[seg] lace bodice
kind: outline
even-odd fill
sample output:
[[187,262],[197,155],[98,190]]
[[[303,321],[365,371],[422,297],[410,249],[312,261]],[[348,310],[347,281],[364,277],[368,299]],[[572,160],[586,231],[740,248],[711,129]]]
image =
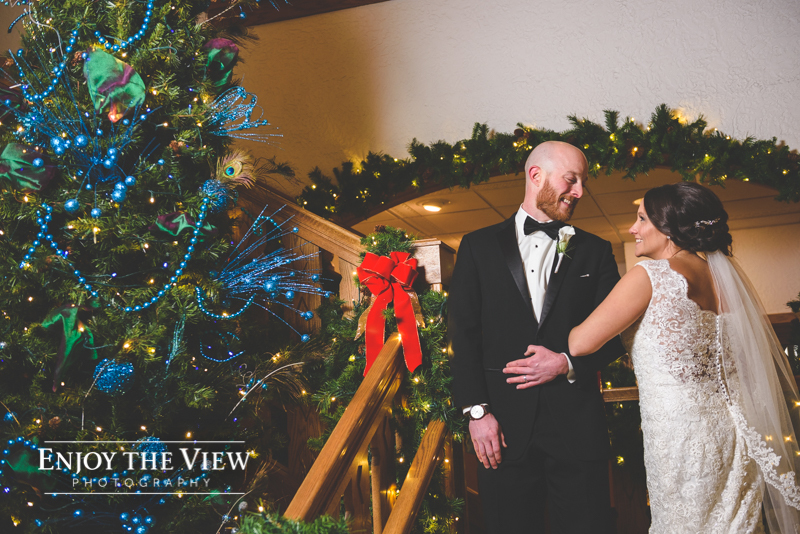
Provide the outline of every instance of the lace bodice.
[[651,534],[742,533],[761,532],[761,479],[755,464],[748,456],[745,440],[737,430],[718,375],[718,323],[721,319],[713,311],[705,311],[689,298],[686,279],[670,267],[668,260],[650,260],[639,263],[649,274],[652,287],[651,301],[643,316],[623,334],[623,341],[631,355],[639,387],[645,455],[652,516]]
[[[714,312],[703,310],[687,296],[688,290],[686,279],[682,275],[671,269],[668,260],[641,262],[650,276],[653,289],[650,305],[640,321],[639,336],[646,335],[653,349],[661,354],[660,370],[668,372],[674,380],[680,383],[703,384],[712,389],[717,385],[716,376],[717,316]],[[665,377],[658,377],[659,381],[671,381]],[[628,339],[630,349],[634,339]]]

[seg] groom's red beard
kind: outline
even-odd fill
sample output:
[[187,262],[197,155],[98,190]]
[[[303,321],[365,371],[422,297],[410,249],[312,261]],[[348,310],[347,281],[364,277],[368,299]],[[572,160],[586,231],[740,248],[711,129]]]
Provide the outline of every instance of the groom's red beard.
[[[537,195],[536,203],[538,208],[553,220],[557,220],[562,222],[566,222],[570,219],[577,204],[578,199],[569,195],[559,196],[551,184],[549,180],[545,180],[544,185]],[[572,203],[566,204],[560,201],[564,198],[570,198]]]

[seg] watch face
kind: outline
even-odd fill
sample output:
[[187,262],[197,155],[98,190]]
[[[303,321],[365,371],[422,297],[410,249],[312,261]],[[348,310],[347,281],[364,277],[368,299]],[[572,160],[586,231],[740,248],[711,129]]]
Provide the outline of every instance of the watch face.
[[471,407],[470,412],[470,416],[474,419],[478,419],[482,418],[485,414],[485,410],[483,406],[479,405],[476,405]]

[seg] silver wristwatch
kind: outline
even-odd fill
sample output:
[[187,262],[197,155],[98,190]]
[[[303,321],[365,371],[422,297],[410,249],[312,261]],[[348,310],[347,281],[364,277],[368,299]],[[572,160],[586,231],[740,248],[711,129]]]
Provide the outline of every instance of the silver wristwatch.
[[468,412],[467,412],[470,420],[478,420],[482,418],[489,413],[488,404],[480,404],[471,406]]

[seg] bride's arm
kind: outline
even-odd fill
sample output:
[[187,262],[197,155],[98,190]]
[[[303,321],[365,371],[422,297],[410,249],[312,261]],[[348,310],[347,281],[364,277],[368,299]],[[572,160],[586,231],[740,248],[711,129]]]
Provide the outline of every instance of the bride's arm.
[[635,266],[620,280],[606,298],[584,322],[571,330],[569,337],[569,348],[571,356],[583,356],[594,353],[612,338],[620,333],[637,320],[647,308],[652,295],[652,289],[649,277],[644,268],[640,266]]

